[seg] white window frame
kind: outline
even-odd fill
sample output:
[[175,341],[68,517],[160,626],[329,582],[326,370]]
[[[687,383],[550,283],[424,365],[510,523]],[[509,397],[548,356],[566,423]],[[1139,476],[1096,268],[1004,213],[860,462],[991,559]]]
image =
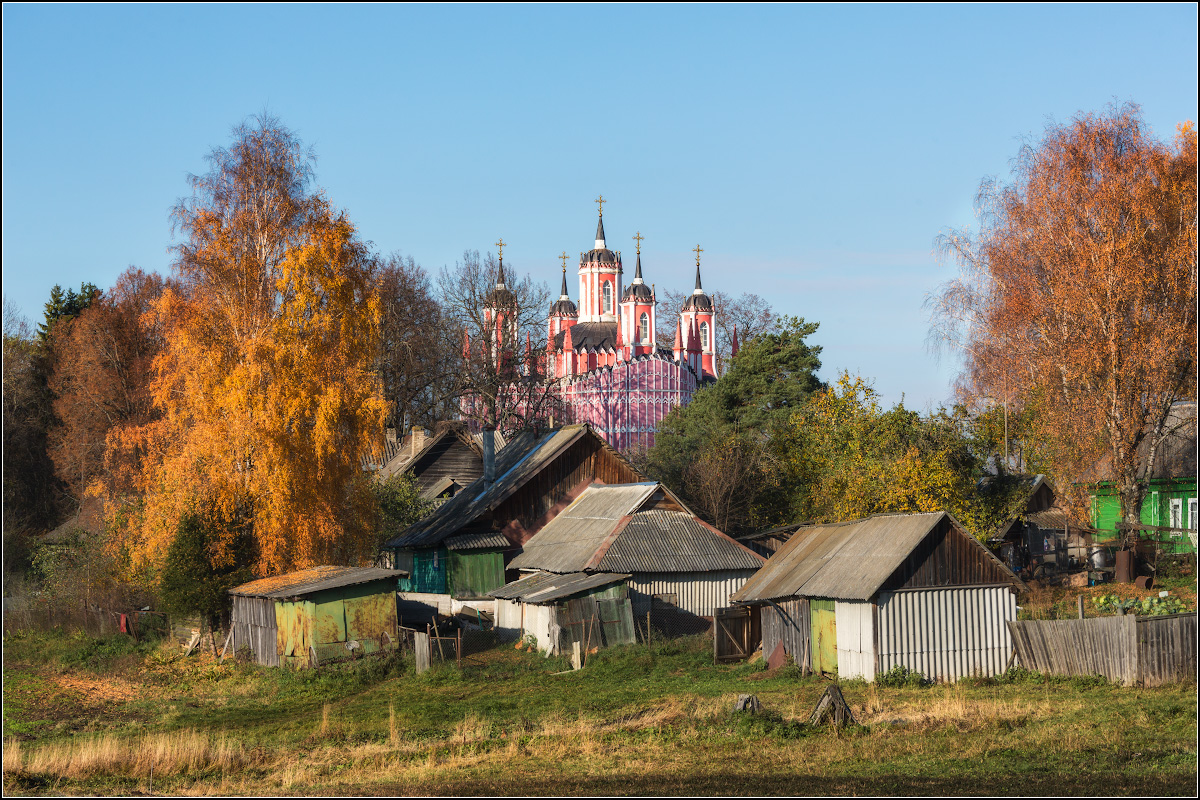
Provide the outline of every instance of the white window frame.
[[613,291],[611,281],[603,281],[602,289],[603,305],[603,313],[612,313],[613,307]]
[[1188,523],[1187,527],[1193,531],[1197,530],[1197,497],[1188,498]]
[[700,327],[702,349],[711,349],[711,346],[709,342],[710,327],[707,322],[701,322]]
[[639,330],[641,342],[646,344],[649,340],[649,317],[648,313],[644,312],[641,315],[639,323]]
[[1178,537],[1182,534],[1176,531],[1183,529],[1186,523],[1184,516],[1183,500],[1179,498],[1174,498],[1170,500],[1170,509],[1169,526],[1173,529],[1171,533],[1172,537]]

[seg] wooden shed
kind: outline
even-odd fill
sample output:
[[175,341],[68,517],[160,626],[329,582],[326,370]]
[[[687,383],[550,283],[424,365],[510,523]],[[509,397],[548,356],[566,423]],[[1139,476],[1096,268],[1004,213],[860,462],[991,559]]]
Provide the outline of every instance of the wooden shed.
[[538,648],[547,654],[571,653],[574,642],[578,642],[586,649],[636,642],[636,633],[627,583],[629,575],[616,573],[576,573],[560,574],[536,572],[490,593],[496,600],[496,631],[510,639],[531,636],[537,640]]
[[256,580],[228,590],[232,596],[232,646],[235,651],[249,647],[257,663],[273,666],[315,666],[324,661],[396,647],[396,580],[407,573],[389,569],[322,566],[287,574]]
[[1006,622],[1017,619],[1016,594],[1026,588],[1016,575],[947,512],[883,516],[801,529],[733,596],[734,603],[760,607],[763,653],[769,657],[779,648],[805,670],[869,679],[898,665],[917,671],[931,679],[953,681],[968,675],[996,675],[1005,669],[1013,648]]
[[695,633],[709,629],[716,609],[728,605],[729,599],[763,564],[765,559],[698,518],[668,488],[654,481],[619,485],[591,485],[524,544],[522,552],[509,563],[513,569],[563,574],[625,574],[632,614],[641,621],[649,614],[657,628],[671,634]]

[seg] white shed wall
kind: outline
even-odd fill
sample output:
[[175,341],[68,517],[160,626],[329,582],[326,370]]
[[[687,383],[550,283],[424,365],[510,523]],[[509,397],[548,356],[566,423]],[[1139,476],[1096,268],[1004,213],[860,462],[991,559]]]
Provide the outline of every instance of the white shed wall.
[[862,678],[869,681],[874,680],[875,666],[874,627],[874,604],[868,601],[847,601],[837,600],[835,607],[835,617],[837,646],[838,674],[840,678]]
[[[899,665],[918,671],[930,679],[953,681],[970,675],[995,676],[1005,670],[1012,646],[1006,622],[1017,619],[1016,597],[1007,586],[994,587],[948,588],[880,592],[878,596],[879,668],[881,673]],[[839,616],[839,644],[841,635]]]
[[676,594],[678,608],[697,616],[712,617],[715,609],[730,606],[729,597],[743,586],[757,570],[739,570],[733,571],[682,573],[635,573],[628,581],[629,591],[634,617],[641,617],[651,610],[651,599],[654,594]]

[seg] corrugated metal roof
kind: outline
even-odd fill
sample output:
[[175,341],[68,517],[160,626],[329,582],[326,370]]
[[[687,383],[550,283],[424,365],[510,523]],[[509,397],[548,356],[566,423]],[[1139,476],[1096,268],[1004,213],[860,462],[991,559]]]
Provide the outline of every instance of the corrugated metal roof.
[[514,569],[541,569],[559,573],[579,571],[587,567],[597,552],[616,529],[620,520],[631,513],[658,488],[658,483],[652,482],[609,486],[590,485],[566,508],[523,545],[523,550],[508,566]]
[[848,600],[866,600],[872,597],[911,552],[947,514],[943,511],[921,514],[881,515],[858,521],[822,525],[799,529],[731,599],[740,602],[758,602],[798,596],[821,597]]
[[568,425],[554,431],[538,435],[527,432],[519,434],[507,443],[504,448],[496,453],[496,481],[485,490],[482,478],[477,479],[440,506],[434,513],[415,523],[398,536],[386,542],[385,547],[414,548],[437,546],[446,538],[458,532],[510,496],[522,486],[546,464],[562,451],[587,433],[587,425]]
[[638,511],[639,507],[663,487],[655,482],[615,486],[590,485],[576,500],[525,544],[522,552],[510,564],[510,568],[538,569],[561,573],[589,570],[624,572],[698,572],[722,570],[759,569],[764,559],[689,513],[654,509]]
[[631,572],[698,572],[718,570],[757,570],[764,564],[764,558],[687,513],[664,510],[637,511],[612,543],[598,564],[598,569]]
[[444,546],[449,550],[456,550],[460,551],[478,549],[507,548],[512,544],[501,533],[489,531],[485,532],[467,533],[450,537],[444,540]]
[[334,588],[355,585],[388,578],[393,579],[408,575],[408,571],[384,569],[373,567],[367,568],[336,566],[320,566],[304,570],[255,580],[230,589],[229,594],[243,596],[264,597],[276,599],[302,595]]
[[1063,530],[1069,528],[1077,530],[1089,530],[1072,519],[1065,510],[1058,508],[1053,508],[1043,511],[1031,513],[1026,515],[1028,521],[1045,530]]
[[492,591],[487,595],[500,599],[517,600],[530,603],[544,603],[562,599],[581,592],[623,581],[631,577],[627,574],[611,573],[587,573],[579,572],[563,574],[540,572],[528,576]]

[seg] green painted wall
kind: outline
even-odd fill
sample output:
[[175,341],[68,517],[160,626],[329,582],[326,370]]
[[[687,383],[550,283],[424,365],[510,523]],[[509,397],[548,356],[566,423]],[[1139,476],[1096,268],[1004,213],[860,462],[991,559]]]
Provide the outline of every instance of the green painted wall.
[[[1183,526],[1195,529],[1197,524],[1189,511],[1189,501],[1194,501],[1197,496],[1196,481],[1189,479],[1152,481],[1141,509],[1140,520],[1143,525],[1166,526],[1171,525],[1171,500],[1179,500]],[[1096,488],[1092,496],[1092,524],[1100,533],[1098,540],[1103,541],[1116,538],[1116,525],[1120,520],[1120,502],[1115,485],[1106,481]],[[1165,531],[1144,531],[1143,539],[1159,541],[1166,551],[1182,553],[1196,550],[1187,535],[1178,535]]]
[[505,585],[503,554],[502,549],[488,551],[454,551],[449,553],[449,573],[447,579],[451,595],[457,598],[485,598],[487,592]]
[[311,650],[315,650],[319,661],[351,655],[344,645],[350,640],[359,641],[359,652],[370,653],[382,649],[385,633],[394,648],[397,618],[394,584],[390,578],[348,587],[340,587],[310,594],[294,601],[276,601],[277,649],[281,664],[296,667],[309,666],[311,659]]

